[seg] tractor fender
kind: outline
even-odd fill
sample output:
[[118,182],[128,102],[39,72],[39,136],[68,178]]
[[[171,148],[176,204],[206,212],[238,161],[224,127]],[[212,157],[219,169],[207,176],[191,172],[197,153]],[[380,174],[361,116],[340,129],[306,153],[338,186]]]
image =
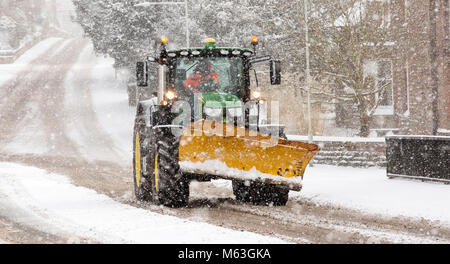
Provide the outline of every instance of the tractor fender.
[[136,118],[136,120],[138,120],[147,127],[147,128],[152,127],[152,119],[151,121],[152,112],[154,112],[157,105],[157,99],[158,98],[154,97],[148,100],[140,101],[137,107]]

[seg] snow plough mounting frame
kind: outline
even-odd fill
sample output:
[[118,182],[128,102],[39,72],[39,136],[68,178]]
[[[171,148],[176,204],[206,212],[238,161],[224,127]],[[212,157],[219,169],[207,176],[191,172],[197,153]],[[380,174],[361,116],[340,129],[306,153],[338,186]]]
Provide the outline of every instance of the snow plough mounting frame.
[[[182,207],[188,205],[189,193],[189,184],[190,180],[205,181],[213,179],[229,179],[233,181],[233,191],[238,201],[264,205],[285,205],[288,199],[289,190],[301,191],[302,186],[301,181],[308,163],[319,150],[318,145],[289,141],[285,138],[283,125],[267,124],[267,119],[263,115],[266,102],[261,96],[261,91],[250,89],[250,72],[256,63],[269,62],[271,85],[281,85],[281,64],[268,56],[256,58],[257,39],[253,38],[254,50],[238,48],[216,48],[214,39],[208,39],[204,48],[194,48],[175,50],[166,50],[167,38],[161,42],[161,52],[158,58],[149,58],[145,61],[137,63],[137,86],[148,87],[148,67],[153,63],[158,64],[158,91],[155,97],[138,103],[134,131],[134,186],[137,199],[150,201],[172,207]],[[219,65],[228,65],[226,70],[229,86],[222,88],[216,83],[204,87],[202,92],[189,92],[191,87],[184,87],[188,76],[202,60],[215,61]]]

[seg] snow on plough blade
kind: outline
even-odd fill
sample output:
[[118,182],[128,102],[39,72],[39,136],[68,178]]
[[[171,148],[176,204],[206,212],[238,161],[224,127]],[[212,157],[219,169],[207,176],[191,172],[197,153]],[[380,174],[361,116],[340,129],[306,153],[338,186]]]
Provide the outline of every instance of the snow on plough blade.
[[298,191],[302,188],[301,181],[308,163],[319,150],[317,145],[274,138],[231,125],[224,124],[218,127],[215,121],[201,120],[184,129],[180,142],[179,155],[180,166],[183,171],[191,173],[212,175],[225,178],[255,181],[261,181],[265,183],[286,185],[289,189]]

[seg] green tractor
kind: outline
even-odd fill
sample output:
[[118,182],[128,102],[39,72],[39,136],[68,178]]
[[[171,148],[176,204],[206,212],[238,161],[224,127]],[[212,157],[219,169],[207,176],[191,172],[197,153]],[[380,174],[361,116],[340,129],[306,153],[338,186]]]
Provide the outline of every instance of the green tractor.
[[138,103],[134,131],[134,156],[133,163],[135,196],[138,200],[149,201],[172,207],[184,207],[188,205],[190,180],[209,181],[213,179],[227,179],[232,180],[233,191],[238,201],[262,205],[285,205],[288,200],[289,190],[300,190],[304,171],[309,162],[318,150],[318,145],[289,141],[285,138],[282,124],[268,124],[265,108],[266,102],[261,96],[260,89],[250,89],[250,77],[256,64],[268,63],[270,68],[270,79],[272,86],[281,84],[281,63],[267,56],[255,57],[257,38],[252,38],[253,49],[216,47],[215,40],[209,38],[203,48],[187,48],[176,50],[167,50],[167,39],[161,40],[161,51],[158,58],[150,58],[137,64],[137,86],[148,87],[148,67],[158,67],[158,88],[153,98]]

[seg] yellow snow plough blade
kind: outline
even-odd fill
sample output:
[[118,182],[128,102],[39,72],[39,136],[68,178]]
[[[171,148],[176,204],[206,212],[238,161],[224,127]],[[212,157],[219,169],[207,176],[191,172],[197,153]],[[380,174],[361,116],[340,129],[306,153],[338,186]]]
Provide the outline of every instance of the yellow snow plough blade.
[[220,124],[220,128],[215,121],[201,120],[184,129],[183,134],[180,140],[179,157],[181,168],[192,173],[207,174],[227,178],[249,180],[259,180],[267,183],[287,185],[291,190],[300,190],[304,172],[309,162],[319,150],[317,145],[291,141],[275,138],[230,125]]

